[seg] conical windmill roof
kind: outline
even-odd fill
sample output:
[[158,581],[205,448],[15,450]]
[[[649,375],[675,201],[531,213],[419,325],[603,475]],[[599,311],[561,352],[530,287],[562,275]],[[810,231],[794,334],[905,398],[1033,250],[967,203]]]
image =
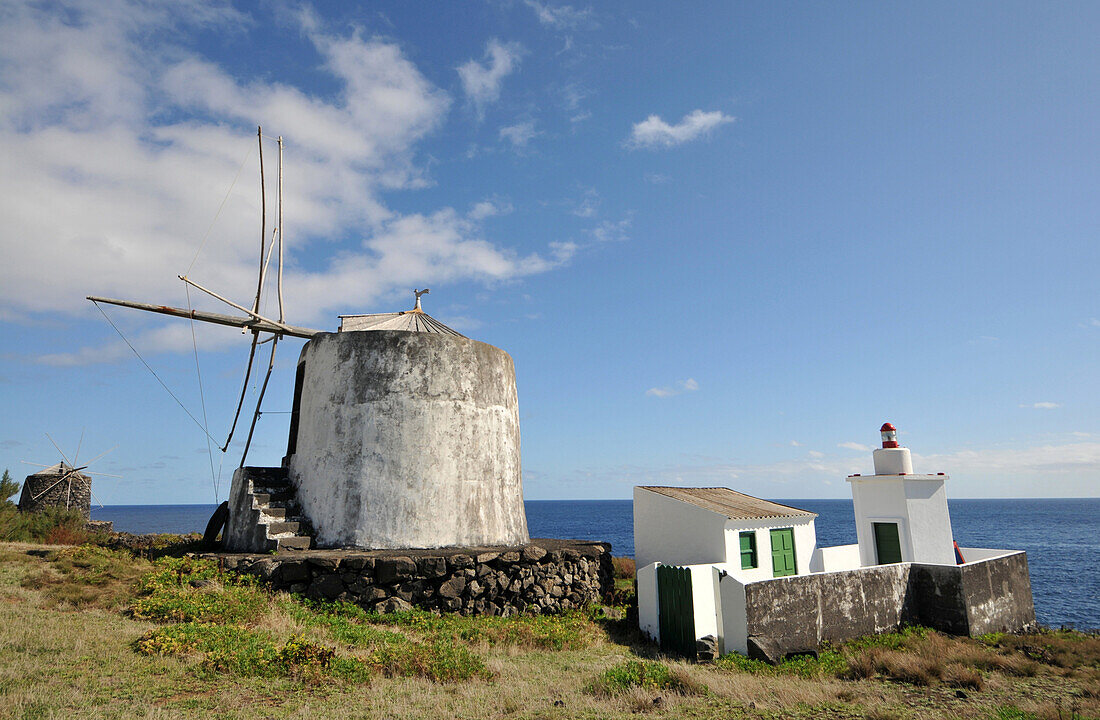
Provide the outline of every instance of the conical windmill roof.
[[66,473],[72,472],[74,477],[87,478],[87,476],[65,463],[62,462],[33,473],[27,477],[44,476],[60,476]]
[[460,337],[464,336],[423,312],[421,304],[421,296],[430,292],[427,288],[423,290],[414,290],[416,300],[414,309],[401,312],[348,315],[340,315],[341,323],[340,332],[360,331],[391,330],[442,334]]
[[435,333],[444,334],[461,337],[465,337],[422,311],[412,310],[403,312],[347,315],[341,315],[340,332],[357,331],[390,330]]

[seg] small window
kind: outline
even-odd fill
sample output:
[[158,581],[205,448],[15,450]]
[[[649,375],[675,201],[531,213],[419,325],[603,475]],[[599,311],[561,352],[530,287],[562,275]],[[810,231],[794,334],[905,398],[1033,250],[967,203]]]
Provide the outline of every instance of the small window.
[[741,532],[739,536],[740,543],[741,565],[742,569],[752,569],[758,567],[757,557],[756,534],[753,530],[746,532]]

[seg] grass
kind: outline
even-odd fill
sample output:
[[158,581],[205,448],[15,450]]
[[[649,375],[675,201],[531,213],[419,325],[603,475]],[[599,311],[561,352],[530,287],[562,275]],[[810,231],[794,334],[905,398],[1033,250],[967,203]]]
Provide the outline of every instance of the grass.
[[596,695],[611,696],[625,693],[634,688],[659,691],[669,691],[681,694],[701,694],[705,692],[704,687],[684,673],[678,672],[664,663],[648,660],[627,660],[605,670],[586,690]]
[[1076,633],[953,638],[919,628],[830,647],[817,658],[795,657],[775,667],[732,655],[706,666],[660,656],[653,646],[640,640],[631,622],[596,610],[555,617],[474,618],[413,612],[379,616],[347,603],[321,603],[269,590],[202,561],[181,557],[141,558],[142,550],[0,544],[0,718],[312,718],[623,718],[635,716],[713,718],[982,718],[1100,717],[1100,682],[1095,637]]

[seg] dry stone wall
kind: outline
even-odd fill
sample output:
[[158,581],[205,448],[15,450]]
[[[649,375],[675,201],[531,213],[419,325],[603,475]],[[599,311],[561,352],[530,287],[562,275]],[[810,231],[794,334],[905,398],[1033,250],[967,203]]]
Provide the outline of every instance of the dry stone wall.
[[255,575],[271,587],[320,600],[341,600],[356,603],[370,610],[393,612],[417,607],[435,611],[506,616],[525,612],[555,614],[596,602],[613,589],[610,545],[605,543],[552,540],[538,540],[521,547],[385,551],[319,550],[281,553],[277,556],[220,554],[204,556],[217,559],[224,569]]

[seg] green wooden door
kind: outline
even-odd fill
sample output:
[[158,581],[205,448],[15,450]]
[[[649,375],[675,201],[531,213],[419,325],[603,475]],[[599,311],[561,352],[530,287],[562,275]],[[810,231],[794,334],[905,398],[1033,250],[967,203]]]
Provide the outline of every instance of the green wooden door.
[[658,565],[657,570],[659,627],[661,650],[694,658],[696,640],[694,622],[694,611],[690,570],[684,567]]
[[773,568],[773,577],[783,577],[797,574],[793,532],[793,528],[785,528],[783,529],[774,529],[770,531]]
[[886,564],[902,562],[898,523],[884,523],[874,522],[873,527],[877,560],[877,564]]

